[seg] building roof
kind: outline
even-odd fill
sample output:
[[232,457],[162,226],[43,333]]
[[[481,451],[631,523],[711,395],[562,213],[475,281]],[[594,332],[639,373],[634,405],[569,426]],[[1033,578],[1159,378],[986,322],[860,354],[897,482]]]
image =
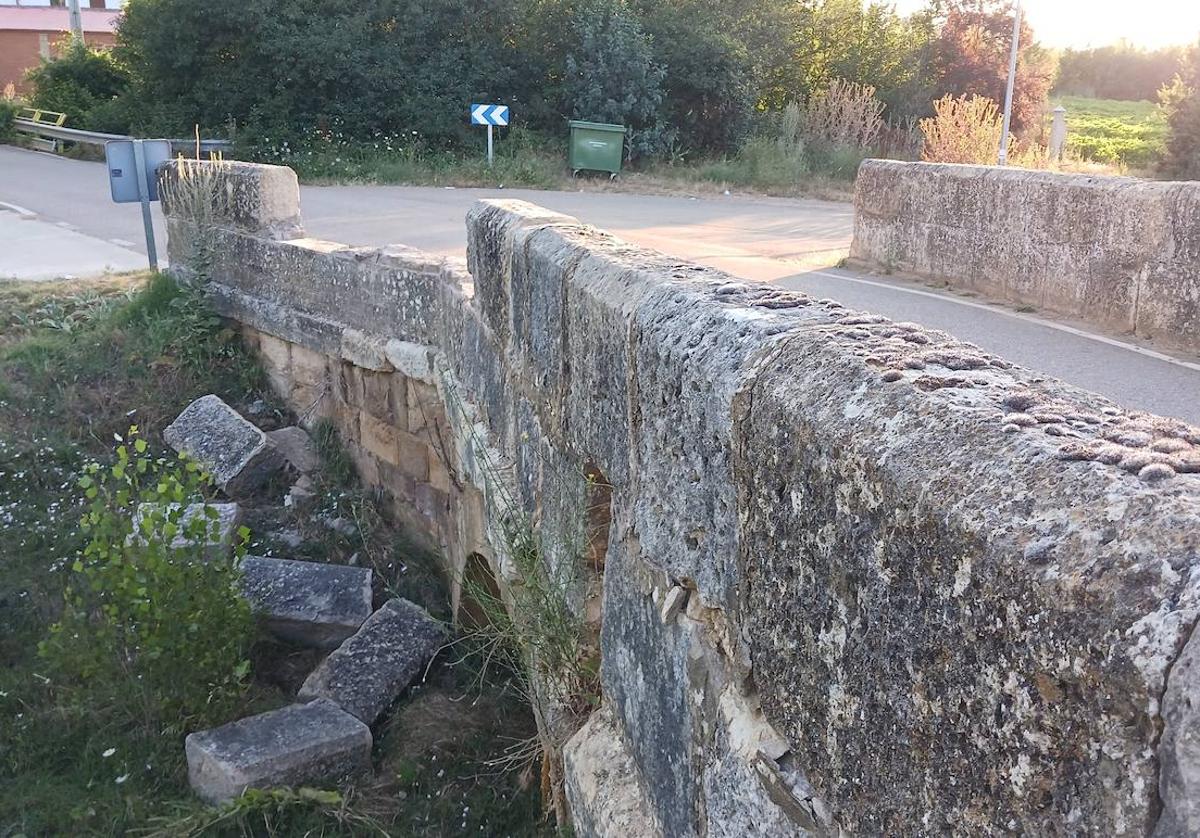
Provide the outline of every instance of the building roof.
[[[68,10],[64,7],[20,7],[0,6],[0,31],[67,32],[70,27]],[[121,10],[85,9],[80,10],[84,33],[95,33],[114,32]]]

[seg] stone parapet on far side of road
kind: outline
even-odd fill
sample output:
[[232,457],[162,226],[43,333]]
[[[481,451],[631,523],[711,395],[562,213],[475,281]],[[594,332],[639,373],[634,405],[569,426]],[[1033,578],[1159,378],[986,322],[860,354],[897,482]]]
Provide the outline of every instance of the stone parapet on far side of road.
[[856,183],[854,236],[850,254],[852,264],[944,282],[952,287],[1082,320],[1110,331],[1150,339],[1162,347],[1200,353],[1200,183],[1148,181],[1134,178],[1055,173],[1007,167],[869,160],[861,166]]

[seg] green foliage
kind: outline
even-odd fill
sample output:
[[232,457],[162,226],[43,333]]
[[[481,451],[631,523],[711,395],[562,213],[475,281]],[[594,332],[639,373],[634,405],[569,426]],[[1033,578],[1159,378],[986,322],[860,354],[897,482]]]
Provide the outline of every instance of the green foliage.
[[1081,97],[1062,97],[1056,101],[1065,106],[1068,127],[1067,148],[1069,154],[1080,159],[1144,170],[1153,166],[1164,154],[1167,125],[1166,114],[1151,102],[1092,99]]
[[[88,692],[51,670],[36,649],[64,612],[66,586],[91,598],[85,577],[70,569],[92,538],[77,525],[92,503],[77,480],[92,461],[112,465],[113,432],[124,434],[134,420],[151,449],[161,447],[156,433],[196,395],[214,391],[231,400],[258,380],[254,365],[222,337],[225,328],[190,329],[181,326],[183,292],[166,276],[140,276],[85,282],[14,283],[0,287],[0,499],[0,699],[0,835],[125,835],[167,799],[189,797],[180,737],[162,735],[164,725],[153,719],[156,699],[132,675],[123,683],[93,675]],[[257,686],[247,696],[247,712],[269,709],[278,699]],[[97,647],[87,635],[68,652],[81,668],[100,665],[83,659],[83,648]],[[131,461],[137,458],[136,443],[126,441]],[[191,664],[187,656],[174,664],[181,669]],[[172,715],[165,725],[180,725],[183,720]]]
[[662,83],[667,71],[654,58],[651,42],[638,21],[621,0],[589,0],[578,8],[571,23],[578,43],[565,61],[564,106],[573,118],[595,122],[623,124],[626,128],[626,147],[629,158],[657,154],[671,141],[671,133],[659,120],[659,107],[663,100]]
[[21,108],[16,101],[0,98],[0,142],[10,142],[15,138],[16,133],[13,122]]
[[1055,94],[1102,99],[1155,101],[1160,88],[1169,84],[1179,68],[1183,50],[1178,47],[1167,47],[1155,50],[1147,50],[1122,41],[1115,45],[1081,49],[1067,49],[1060,55],[1058,75],[1055,84]]
[[727,32],[712,26],[697,26],[697,20],[704,20],[704,2],[667,3],[646,2],[641,16],[656,57],[664,65],[663,98],[660,109],[662,120],[676,131],[678,145],[692,153],[727,152],[737,149],[750,128],[755,99],[752,83],[752,61],[744,44]]
[[821,92],[839,80],[872,87],[886,107],[888,118],[896,121],[923,115],[929,110],[935,80],[933,74],[935,27],[931,13],[922,12],[906,17],[897,13],[892,3],[857,0],[825,0],[812,6],[811,19],[805,28],[802,51],[805,76],[803,88],[797,92],[808,98]]
[[72,567],[76,577],[66,590],[64,611],[38,650],[61,693],[94,712],[99,707],[138,722],[150,733],[184,732],[194,727],[223,722],[244,696],[253,623],[248,606],[238,591],[238,565],[249,531],[242,528],[232,558],[211,549],[219,534],[218,511],[208,504],[198,507],[201,514],[187,515],[188,505],[202,501],[210,480],[193,462],[154,457],[134,426],[116,447],[116,459],[109,467],[90,462],[78,482],[89,504],[79,524],[86,543]]
[[212,128],[233,122],[275,133],[340,125],[355,138],[368,139],[378,132],[419,130],[439,147],[467,138],[466,104],[475,101],[521,101],[519,65],[507,41],[514,4],[505,0],[436,0],[418,5],[398,0],[380,0],[367,4],[331,4],[322,0],[298,0],[283,4],[269,0],[217,0],[200,4],[188,0],[131,0],[124,8],[116,51],[134,72],[136,98],[146,106],[145,122],[176,132],[190,129],[194,121]]
[[28,73],[27,80],[33,89],[28,101],[35,107],[67,114],[67,126],[98,131],[112,127],[111,109],[116,98],[126,90],[130,80],[128,72],[109,51],[90,48],[80,41],[70,39],[57,58],[44,61]]
[[239,135],[240,153],[253,159],[292,167],[307,181],[335,180],[342,182],[397,183],[446,186],[521,186],[541,188],[562,188],[567,174],[564,155],[565,141],[561,136],[551,139],[524,128],[498,129],[494,165],[487,167],[484,134],[480,132],[462,149],[432,149],[421,135],[411,132],[407,134],[385,133],[363,142],[336,132],[313,132],[288,139],[269,134],[252,138],[243,133]]
[[1172,178],[1193,180],[1200,179],[1200,42],[1190,47],[1173,82],[1161,91],[1161,101],[1168,115],[1169,129],[1166,152],[1161,167],[1162,173]]

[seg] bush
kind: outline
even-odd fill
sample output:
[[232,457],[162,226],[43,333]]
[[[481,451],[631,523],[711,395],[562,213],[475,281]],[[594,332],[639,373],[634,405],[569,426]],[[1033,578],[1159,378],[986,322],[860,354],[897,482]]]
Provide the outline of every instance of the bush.
[[827,89],[811,96],[800,114],[799,130],[804,142],[813,168],[839,179],[853,179],[859,165],[877,143],[884,125],[881,115],[885,105],[875,98],[875,88],[837,79]]
[[249,531],[242,528],[233,558],[214,556],[204,548],[217,535],[217,510],[205,504],[203,514],[185,518],[187,504],[201,501],[210,481],[194,462],[153,457],[134,427],[116,446],[116,463],[104,468],[93,461],[78,482],[89,502],[80,525],[86,544],[73,566],[75,581],[66,589],[64,612],[39,649],[60,689],[79,696],[79,705],[136,721],[150,734],[169,731],[180,732],[202,724],[223,722],[243,695],[253,626],[249,607],[238,591],[238,565]]
[[1168,115],[1169,133],[1166,152],[1161,167],[1163,174],[1173,178],[1193,180],[1200,179],[1200,43],[1190,48],[1173,83],[1160,91],[1160,100]]
[[645,29],[652,41],[656,57],[664,66],[662,119],[677,132],[681,147],[701,152],[725,152],[735,150],[747,136],[754,108],[754,97],[751,85],[751,60],[745,47],[723,30],[696,26],[695,10],[687,5],[646,3]]
[[377,132],[420,130],[438,148],[461,142],[478,133],[467,123],[467,105],[472,102],[510,101],[518,115],[527,82],[510,41],[515,3],[510,0],[430,0],[421,4],[395,0],[374,0],[368,4],[302,0],[280,3],[273,0],[129,0],[119,23],[117,53],[136,76],[135,98],[159,131],[189,133],[193,124],[222,129],[230,122],[259,129],[271,139],[311,128],[328,129],[337,124],[356,139],[367,140]]
[[671,142],[670,132],[659,120],[659,106],[663,99],[662,85],[666,69],[654,60],[650,41],[637,21],[620,0],[593,0],[578,9],[572,23],[578,41],[576,49],[566,59],[566,80],[564,86],[564,109],[576,119],[625,125],[626,129],[626,148],[628,157],[652,156],[664,150]]
[[14,126],[14,120],[19,112],[20,107],[15,100],[0,98],[0,142],[7,142],[13,140],[16,134]]
[[919,126],[924,138],[922,160],[929,162],[952,163],[991,164],[996,162],[1003,127],[1001,114],[995,101],[977,95],[954,97],[948,95],[934,102],[935,116],[920,120]]
[[[27,74],[27,80],[33,88],[29,103],[38,108],[67,114],[67,125],[78,128],[97,130],[92,121],[93,112],[103,107],[111,107],[111,103],[127,89],[130,79],[129,74],[108,51],[90,48],[80,41],[70,39],[57,58],[43,62]],[[105,120],[105,128],[113,128],[111,120]]]

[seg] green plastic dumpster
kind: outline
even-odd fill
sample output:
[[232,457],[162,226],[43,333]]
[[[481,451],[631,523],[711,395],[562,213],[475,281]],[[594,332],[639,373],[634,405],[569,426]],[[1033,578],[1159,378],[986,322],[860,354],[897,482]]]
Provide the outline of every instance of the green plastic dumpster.
[[621,125],[597,123],[572,119],[569,123],[570,134],[569,149],[569,164],[575,174],[582,170],[608,171],[614,177],[619,173],[623,157],[625,127]]

